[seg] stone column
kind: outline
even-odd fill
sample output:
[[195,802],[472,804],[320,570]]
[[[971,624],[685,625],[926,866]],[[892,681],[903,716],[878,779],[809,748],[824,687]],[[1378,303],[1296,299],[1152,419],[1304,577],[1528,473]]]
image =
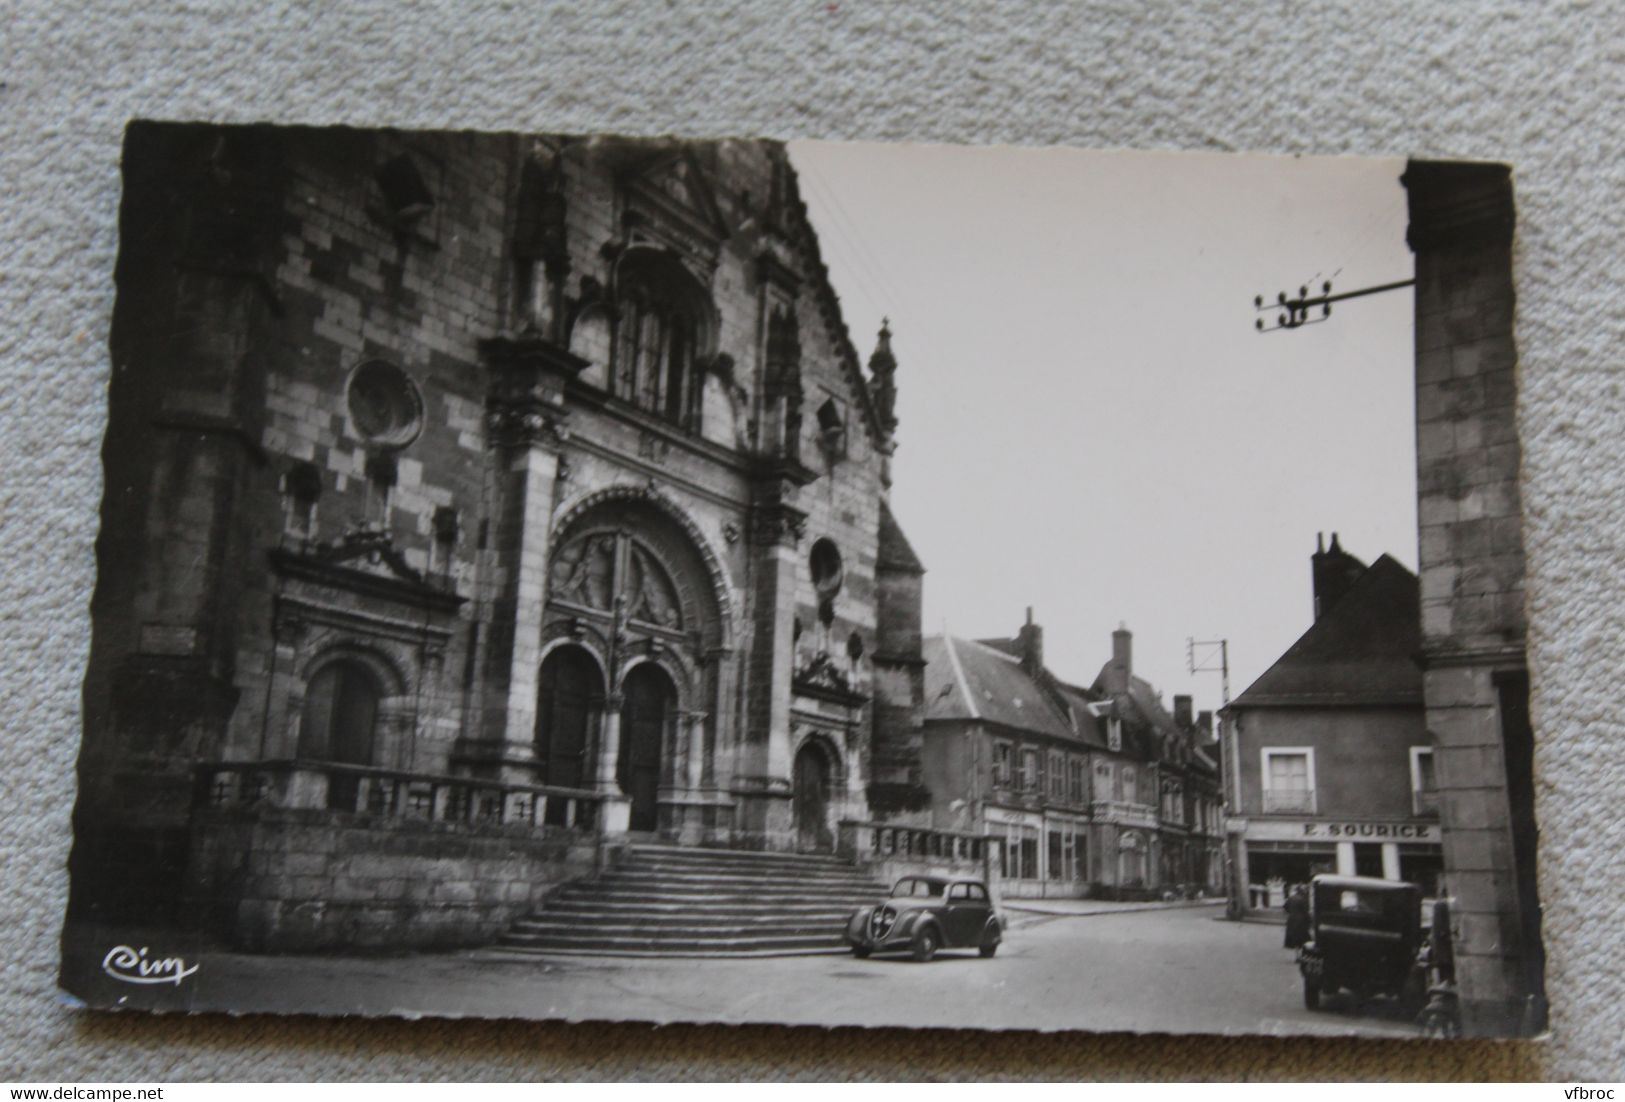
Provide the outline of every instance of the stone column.
[[599,749],[595,774],[596,787],[605,792],[617,794],[621,791],[617,775],[620,741],[620,731],[624,698],[620,693],[612,693],[606,698],[600,731]]
[[805,514],[793,504],[798,488],[811,478],[813,473],[792,460],[780,460],[758,474],[750,528],[752,585],[749,595],[752,636],[746,662],[747,690],[739,769],[732,786],[738,800],[738,831],[743,844],[767,848],[792,848],[795,842],[791,813],[790,713],[796,578],[799,561],[799,541],[805,527]]
[[561,453],[568,430],[563,387],[587,363],[532,333],[483,341],[480,349],[490,368],[486,434],[492,451],[493,515],[490,519],[490,569],[482,597],[488,619],[484,663],[484,707],[477,733],[460,741],[456,758],[482,773],[516,781],[535,781],[537,765],[534,740],[543,611],[546,599],[551,520]]
[[1384,879],[1397,881],[1403,879],[1400,869],[1399,848],[1397,843],[1382,843],[1382,863]]
[[691,792],[697,791],[703,786],[705,725],[708,717],[706,712],[691,712],[688,716],[686,746],[686,787]]
[[1544,1022],[1544,967],[1536,877],[1536,833],[1533,815],[1533,734],[1529,724],[1525,654],[1526,625],[1516,404],[1516,350],[1511,259],[1515,208],[1507,165],[1410,162],[1403,177],[1411,216],[1406,238],[1415,255],[1415,352],[1422,655],[1427,728],[1434,741],[1445,879],[1450,894],[1464,1034],[1494,1036],[1540,1031]]
[[1341,876],[1355,876],[1357,867],[1354,842],[1337,842],[1336,847],[1336,864],[1337,874]]

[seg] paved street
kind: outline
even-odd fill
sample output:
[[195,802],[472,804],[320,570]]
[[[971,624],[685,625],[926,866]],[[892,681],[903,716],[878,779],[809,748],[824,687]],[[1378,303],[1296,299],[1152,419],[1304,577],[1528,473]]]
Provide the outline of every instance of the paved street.
[[[857,959],[842,955],[731,960],[508,956],[485,952],[382,958],[268,957],[204,954],[188,983],[191,1009],[345,1014],[353,1012],[647,1021],[932,1026],[1121,1031],[1415,1035],[1409,1023],[1375,1005],[1360,1016],[1344,1008],[1312,1013],[1303,1009],[1298,975],[1277,926],[1220,922],[1216,905],[1065,916],[1008,911],[1014,927],[996,959],[952,951],[925,965],[894,958]],[[119,987],[98,977],[113,997],[129,992],[131,1004],[148,1003],[151,988]]]

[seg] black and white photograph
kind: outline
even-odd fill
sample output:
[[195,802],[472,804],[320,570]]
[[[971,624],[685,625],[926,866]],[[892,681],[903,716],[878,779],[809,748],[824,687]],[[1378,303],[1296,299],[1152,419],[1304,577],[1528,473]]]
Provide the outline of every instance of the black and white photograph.
[[1512,169],[1495,162],[981,146],[358,129],[135,121],[124,132],[101,509],[59,986],[80,1005],[123,1010],[1454,1039],[1538,1037],[1546,1031],[1514,331]]

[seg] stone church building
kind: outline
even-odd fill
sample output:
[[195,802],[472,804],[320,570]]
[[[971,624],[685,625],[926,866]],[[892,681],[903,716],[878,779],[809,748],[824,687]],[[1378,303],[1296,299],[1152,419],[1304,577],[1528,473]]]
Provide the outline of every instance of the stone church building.
[[201,907],[244,945],[311,945],[327,940],[443,943],[486,935],[553,883],[591,871],[603,836],[782,851],[831,850],[844,822],[924,823],[930,797],[921,784],[922,570],[888,507],[897,368],[884,327],[865,364],[851,342],[781,145],[135,124],[126,139],[106,471],[73,864],[73,913],[123,921]]

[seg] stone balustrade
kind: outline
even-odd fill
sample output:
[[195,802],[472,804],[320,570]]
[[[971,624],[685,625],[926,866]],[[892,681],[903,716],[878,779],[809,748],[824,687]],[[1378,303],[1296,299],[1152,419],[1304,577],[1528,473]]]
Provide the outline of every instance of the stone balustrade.
[[322,809],[377,818],[470,824],[552,826],[588,831],[597,827],[605,794],[583,789],[498,782],[473,778],[417,773],[341,763],[288,760],[211,763],[198,767],[194,808],[211,810],[259,806],[289,809]]

